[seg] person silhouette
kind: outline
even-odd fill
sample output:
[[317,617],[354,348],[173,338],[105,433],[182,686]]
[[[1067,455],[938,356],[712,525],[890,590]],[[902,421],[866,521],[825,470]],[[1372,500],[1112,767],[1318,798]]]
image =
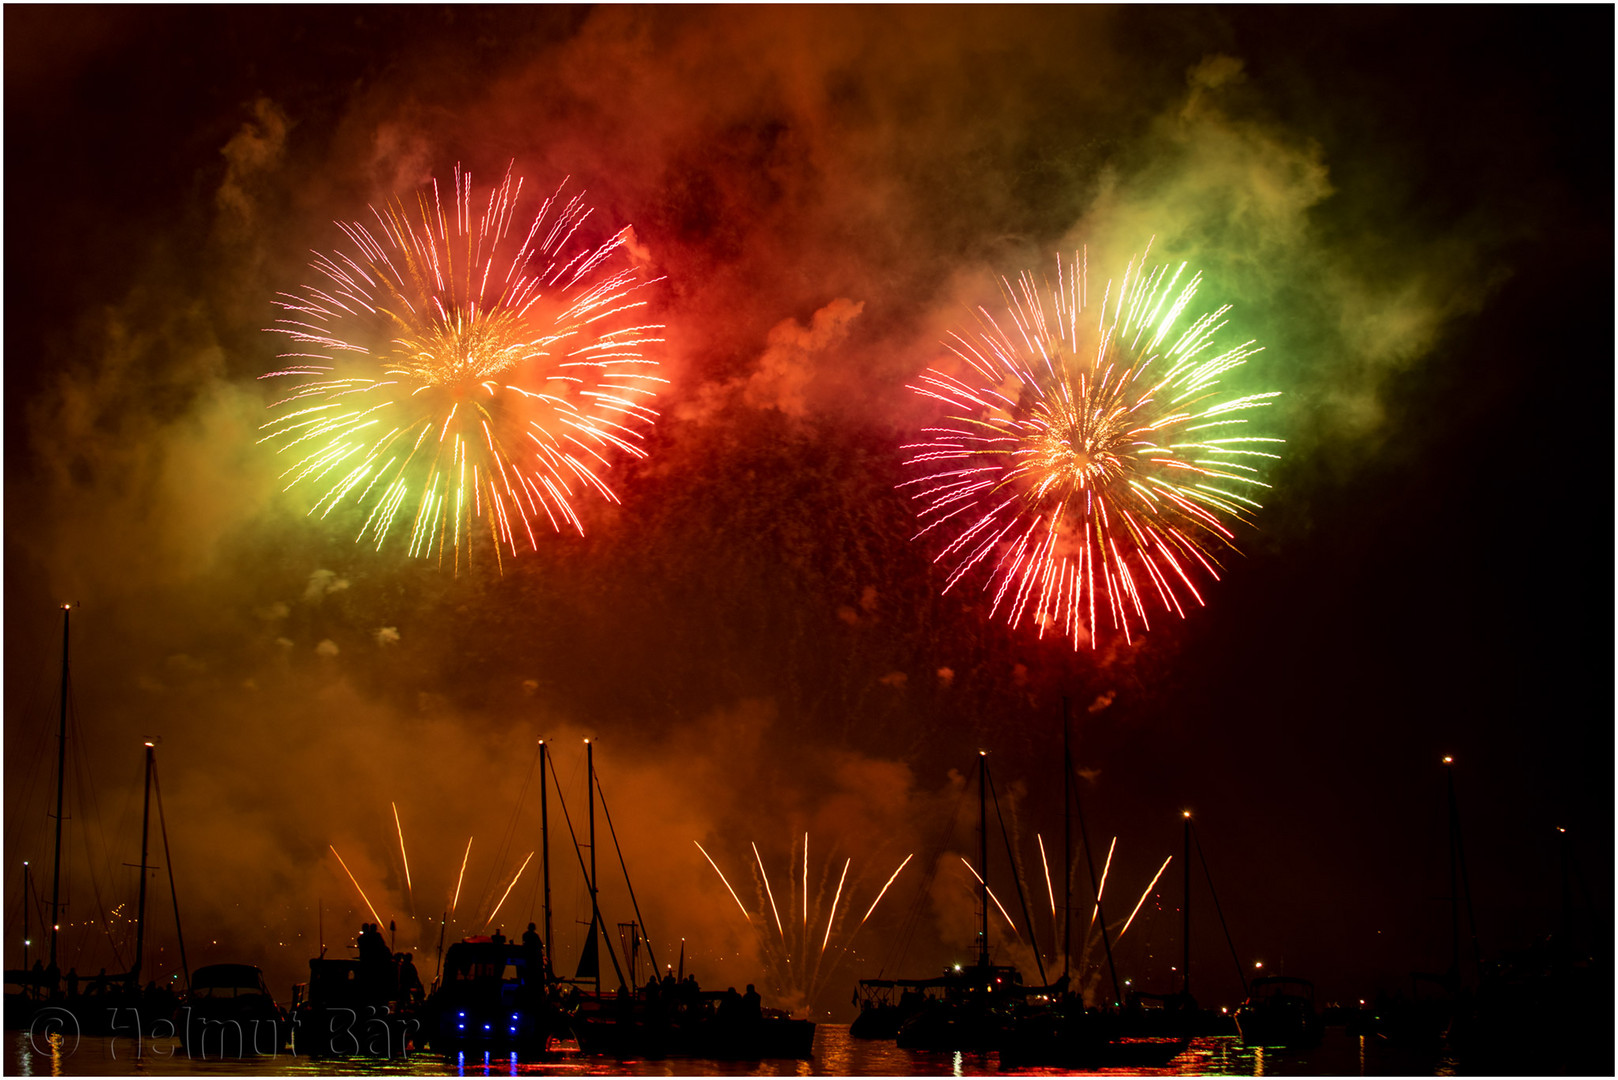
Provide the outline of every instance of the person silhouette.
[[421,997],[423,992],[423,986],[413,962],[413,953],[403,953],[399,965],[399,983],[400,991],[407,1001],[412,1002],[418,1001]]
[[742,998],[742,1007],[741,1014],[744,1019],[749,1021],[758,1020],[762,1018],[761,999],[753,984],[747,984],[746,994]]
[[543,950],[541,939],[536,930],[535,924],[530,922],[522,936],[521,941],[525,959],[525,966],[531,971],[537,973],[540,969],[542,964]]

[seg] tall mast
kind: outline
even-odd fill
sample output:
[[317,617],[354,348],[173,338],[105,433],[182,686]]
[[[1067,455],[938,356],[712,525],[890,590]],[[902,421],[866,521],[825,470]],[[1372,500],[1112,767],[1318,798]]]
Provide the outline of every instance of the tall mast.
[[[600,927],[600,916],[598,903],[596,857],[594,787],[595,780],[593,768],[593,744],[586,738],[587,762],[587,784],[589,845],[590,851],[589,882],[592,899],[592,918],[590,934],[593,944]],[[600,968],[597,960],[595,976],[595,991],[598,998],[600,994]]]
[[[23,865],[23,971],[28,970],[28,918],[29,896],[28,861],[24,860]],[[1563,879],[1566,879],[1566,874],[1563,874]]]
[[1064,912],[1062,942],[1064,979],[1069,976],[1070,961],[1072,849],[1071,838],[1071,759],[1069,741],[1069,729],[1068,700],[1064,695],[1062,716],[1063,726],[1063,772],[1064,820],[1063,872],[1064,882]]
[[988,928],[987,843],[986,804],[986,751],[980,750],[980,850],[979,854],[980,904],[981,918],[979,940],[979,966],[986,969],[989,965]]
[[66,734],[69,687],[69,635],[70,605],[63,603],[63,625],[60,709],[58,739],[59,743],[57,789],[49,955],[49,969],[54,972],[59,970],[57,964],[58,939],[60,919],[60,870],[64,800]]
[[1123,997],[1116,969],[1115,959],[1111,948],[1101,896],[1101,889],[1096,875],[1091,846],[1088,839],[1088,832],[1083,813],[1081,795],[1075,789],[1071,806],[1077,817],[1080,831],[1080,841],[1085,854],[1086,865],[1095,907],[1092,921],[1099,929],[1114,992],[1113,999],[1116,1004],[1123,1004]]
[[[1446,766],[1446,775],[1450,833],[1451,861],[1452,939],[1452,970],[1458,987],[1461,979],[1460,956],[1460,925],[1459,902],[1464,893],[1474,960],[1474,971],[1480,967],[1481,962],[1468,876],[1464,857],[1459,814],[1454,783],[1453,757],[1447,756],[1442,760]],[[1460,880],[1457,886],[1457,871]]]
[[544,942],[546,971],[549,975],[553,969],[551,885],[549,866],[548,821],[548,800],[546,771],[547,759],[547,750],[544,740],[540,740],[542,870],[544,886]]
[[152,778],[154,766],[154,741],[145,741],[145,782],[143,808],[141,857],[139,870],[140,880],[138,896],[136,946],[133,966],[130,975],[130,983],[135,988],[139,988],[142,971],[147,889],[149,820],[151,797]]
[[1191,875],[1190,871],[1191,811],[1183,811],[1184,831],[1183,872],[1183,924],[1182,928],[1183,948],[1183,967],[1182,994],[1188,1006],[1191,997],[1189,977],[1190,973],[1191,943],[1190,928]]

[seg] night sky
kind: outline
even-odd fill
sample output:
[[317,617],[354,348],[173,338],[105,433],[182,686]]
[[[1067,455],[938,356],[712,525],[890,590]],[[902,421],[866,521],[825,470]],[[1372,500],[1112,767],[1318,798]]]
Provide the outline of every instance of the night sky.
[[[467,836],[475,836],[458,916],[473,933],[538,837],[534,740],[549,738],[576,825],[587,735],[659,960],[679,947],[704,983],[758,982],[770,1001],[800,1005],[692,841],[713,854],[754,916],[767,909],[748,844],[757,842],[779,898],[808,831],[812,909],[824,921],[843,861],[851,865],[834,952],[902,857],[916,854],[815,1004],[843,1012],[855,977],[929,974],[970,954],[974,900],[956,855],[974,852],[976,751],[987,750],[1047,957],[1053,953],[1036,838],[1061,844],[1061,708],[1070,701],[1087,831],[1101,854],[1118,837],[1111,882],[1131,906],[1165,857],[1176,857],[1118,954],[1134,985],[1169,990],[1179,961],[1180,812],[1189,807],[1241,962],[1314,978],[1324,1000],[1370,997],[1450,961],[1444,754],[1452,754],[1481,952],[1498,958],[1557,929],[1563,897],[1558,825],[1568,828],[1573,907],[1611,955],[1613,818],[1612,8],[108,8],[8,6],[5,12],[5,964],[18,962],[20,862],[47,867],[61,612],[73,600],[74,729],[90,786],[71,778],[71,921],[133,895],[142,739],[161,734],[160,775],[190,961],[254,961],[283,996],[314,953],[318,919],[335,954],[368,915],[330,853],[334,844],[426,975]],[[585,535],[549,534],[515,561],[454,571],[352,542],[354,521],[315,520],[257,431],[267,416],[275,294],[309,279],[309,253],[339,246],[334,223],[450,173],[459,162],[481,186],[512,170],[547,191],[569,175],[613,228],[630,223],[660,274],[666,392],[645,460],[614,463],[620,506],[586,502]],[[1103,283],[1154,237],[1153,255],[1203,270],[1202,301],[1233,304],[1229,337],[1260,341],[1242,385],[1284,392],[1265,422],[1288,443],[1263,508],[1201,610],[1092,650],[991,620],[977,590],[948,593],[904,494],[904,446],[938,411],[906,387],[977,304],[997,305],[999,279],[1087,247],[1093,280]],[[1236,1004],[1238,983],[1198,866],[1193,988],[1206,1005]],[[589,909],[564,828],[552,821],[559,964],[572,963]],[[62,940],[82,975],[115,965],[99,928],[72,927]],[[537,914],[532,866],[497,919],[510,932]],[[604,920],[633,918],[603,838]],[[1016,895],[998,842],[990,882],[1009,907]],[[398,805],[414,881],[407,890],[389,803]],[[163,966],[173,963],[171,919],[152,915]],[[996,923],[997,956],[1034,967]]]

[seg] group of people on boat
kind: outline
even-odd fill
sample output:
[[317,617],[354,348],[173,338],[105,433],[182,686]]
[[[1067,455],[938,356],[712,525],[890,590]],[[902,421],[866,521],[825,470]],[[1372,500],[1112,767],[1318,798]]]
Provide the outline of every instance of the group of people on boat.
[[424,995],[424,988],[410,952],[393,953],[376,923],[363,923],[356,940],[361,980],[367,989],[367,995],[380,1000],[395,1000],[403,1004],[419,1003]]

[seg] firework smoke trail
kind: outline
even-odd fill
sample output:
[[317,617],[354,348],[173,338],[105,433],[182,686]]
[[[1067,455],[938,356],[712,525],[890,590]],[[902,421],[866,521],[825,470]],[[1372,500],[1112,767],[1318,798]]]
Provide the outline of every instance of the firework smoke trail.
[[533,857],[534,852],[531,851],[517,871],[507,889],[491,913],[484,929],[493,923],[495,917],[517,882],[520,878],[521,874]]
[[1278,393],[1229,396],[1221,380],[1259,350],[1250,342],[1220,351],[1213,343],[1229,306],[1180,322],[1199,289],[1200,274],[1144,264],[1145,256],[1129,264],[1114,296],[1110,283],[1093,323],[1086,313],[1086,264],[1057,266],[1056,285],[1042,293],[1030,272],[1003,284],[1007,307],[1003,321],[979,307],[976,333],[955,333],[945,347],[967,367],[963,378],[933,367],[910,388],[943,403],[948,413],[941,425],[924,429],[925,441],[909,444],[907,464],[924,474],[903,484],[919,504],[920,536],[953,532],[934,561],[949,567],[945,592],[978,573],[993,606],[1013,628],[1029,618],[1039,627],[1094,646],[1103,620],[1130,641],[1138,628],[1150,629],[1148,606],[1184,616],[1186,599],[1204,603],[1194,579],[1202,573],[1217,581],[1220,551],[1235,551],[1232,527],[1257,509],[1258,463],[1279,440],[1244,434],[1248,411],[1267,405]]
[[458,898],[462,884],[471,846],[474,838],[470,835],[458,876],[455,890],[450,909],[453,914],[458,904]]
[[1114,942],[1119,941],[1126,932],[1146,900],[1151,894],[1161,876],[1172,860],[1172,855],[1167,858],[1149,884],[1120,932]]
[[337,858],[340,864],[371,912],[377,924],[381,922],[380,917],[344,861],[333,845],[329,845],[330,849]]
[[615,453],[645,456],[639,440],[658,415],[650,408],[662,380],[644,350],[660,341],[661,326],[644,322],[649,280],[632,264],[633,234],[628,227],[592,247],[583,195],[551,194],[527,226],[518,218],[522,181],[509,173],[481,204],[474,204],[471,177],[456,166],[453,206],[445,207],[436,182],[418,194],[414,213],[400,200],[372,213],[374,224],[339,223],[349,249],[313,256],[314,283],[278,296],[281,315],[268,330],[288,340],[282,368],[262,377],[292,382],[262,430],[289,463],[281,477],[288,489],[304,484],[320,492],[309,513],[324,518],[346,504],[360,509],[356,539],[380,546],[394,533],[407,534],[409,554],[444,559],[447,549],[459,569],[476,534],[486,534],[498,562],[522,543],[534,549],[536,523],[584,532],[575,502],[589,491],[616,502],[601,474]]

